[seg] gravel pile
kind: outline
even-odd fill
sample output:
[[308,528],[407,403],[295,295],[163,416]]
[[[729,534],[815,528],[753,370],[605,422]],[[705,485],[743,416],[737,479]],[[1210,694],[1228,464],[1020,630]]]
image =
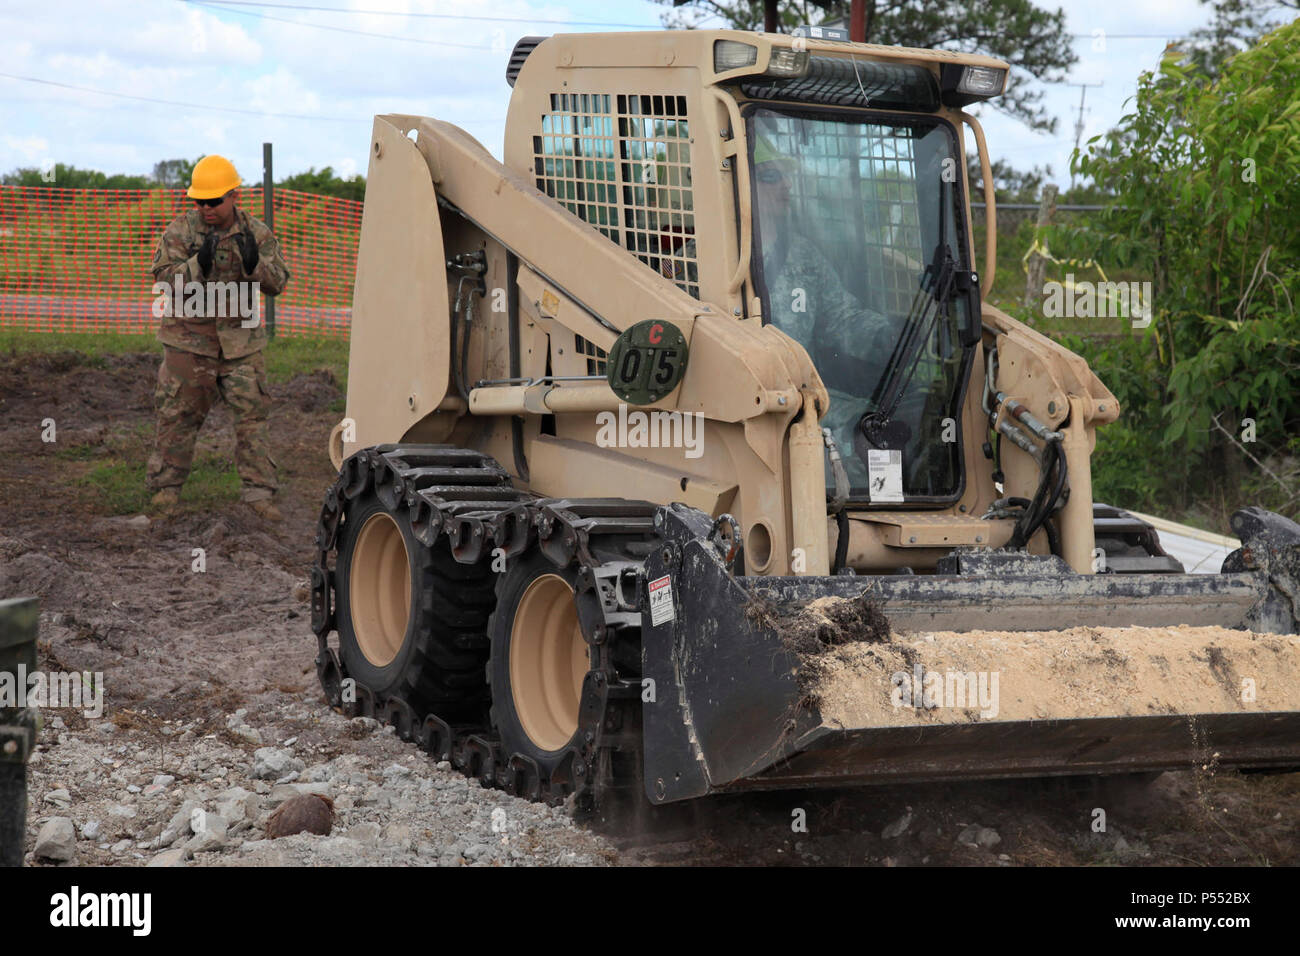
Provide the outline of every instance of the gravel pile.
[[[396,738],[392,730],[368,718],[348,719],[302,700],[279,706],[261,723],[241,709],[228,716],[226,731],[199,735],[192,723],[170,720],[153,729],[124,729],[109,721],[96,721],[74,732],[57,716],[46,725],[29,768],[28,865],[273,866],[422,865],[433,866],[606,865],[616,853],[599,835],[576,826],[565,809],[530,803],[482,786]],[[302,794],[317,794],[333,802],[332,830],[327,836],[301,833],[268,840],[267,819],[283,802]],[[284,728],[306,730],[285,738]]]

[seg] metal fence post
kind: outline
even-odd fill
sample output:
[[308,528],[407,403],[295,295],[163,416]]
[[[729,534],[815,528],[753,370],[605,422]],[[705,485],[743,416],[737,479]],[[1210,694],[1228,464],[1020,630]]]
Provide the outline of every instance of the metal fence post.
[[[269,229],[274,230],[273,195],[272,154],[272,143],[266,141],[263,145],[263,177],[264,221]],[[275,339],[275,305],[274,298],[270,296],[264,296],[264,305],[268,339]]]

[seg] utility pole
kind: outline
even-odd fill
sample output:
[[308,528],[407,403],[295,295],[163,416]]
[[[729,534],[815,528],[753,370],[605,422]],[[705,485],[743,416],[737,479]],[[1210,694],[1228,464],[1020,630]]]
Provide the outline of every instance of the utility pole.
[[[1068,84],[1072,86],[1078,86],[1081,90],[1081,97],[1079,107],[1079,113],[1077,121],[1075,125],[1075,151],[1077,152],[1079,148],[1084,124],[1083,119],[1085,111],[1085,107],[1086,89],[1090,87],[1101,87],[1103,84],[1099,82],[1094,84],[1080,83]],[[1075,176],[1072,171],[1071,182],[1071,192],[1074,188],[1075,184]]]

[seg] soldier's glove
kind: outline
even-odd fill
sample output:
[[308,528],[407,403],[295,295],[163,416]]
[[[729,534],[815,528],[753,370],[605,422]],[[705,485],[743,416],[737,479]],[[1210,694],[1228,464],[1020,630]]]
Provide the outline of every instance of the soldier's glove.
[[211,268],[217,242],[217,234],[215,230],[209,232],[206,236],[196,255],[202,273],[206,278]]
[[241,254],[245,274],[251,274],[259,261],[259,252],[257,244],[250,230],[246,230],[240,234],[237,239]]

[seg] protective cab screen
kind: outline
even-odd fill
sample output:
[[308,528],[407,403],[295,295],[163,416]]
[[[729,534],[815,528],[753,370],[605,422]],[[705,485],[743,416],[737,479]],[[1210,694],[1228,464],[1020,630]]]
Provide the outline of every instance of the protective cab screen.
[[961,347],[957,330],[968,322],[969,298],[956,294],[936,308],[932,277],[946,256],[949,269],[968,269],[957,183],[960,163],[950,126],[933,120],[884,120],[828,111],[761,107],[748,116],[755,233],[754,271],[766,318],[806,347],[831,395],[831,407],[821,423],[833,431],[848,472],[853,500],[889,504],[915,499],[951,499],[961,488],[959,408],[969,352]]

